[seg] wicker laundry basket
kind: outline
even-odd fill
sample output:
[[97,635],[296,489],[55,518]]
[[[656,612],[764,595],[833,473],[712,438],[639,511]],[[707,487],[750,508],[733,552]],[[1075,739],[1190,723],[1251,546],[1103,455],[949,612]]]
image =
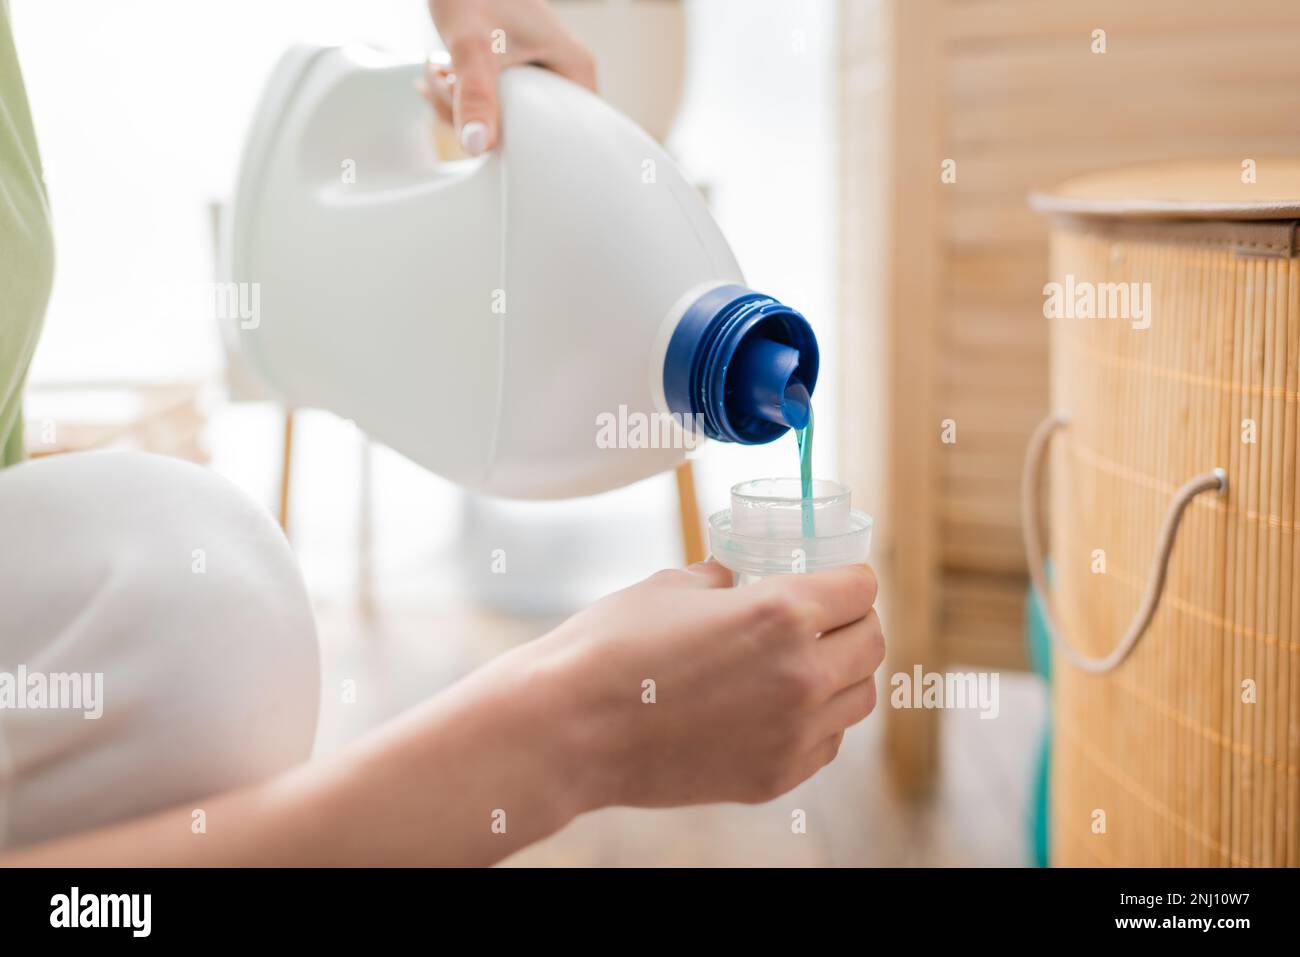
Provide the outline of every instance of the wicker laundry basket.
[[[1054,638],[1051,839],[1053,863],[1067,865],[1300,865],[1300,537],[1296,534],[1300,380],[1300,161],[1237,158],[1224,161],[1145,166],[1074,180],[1032,202],[1053,218],[1050,282],[1043,292],[1052,335],[1052,419],[1035,434],[1025,475],[1027,543],[1040,594],[1052,608]],[[1051,536],[1050,570],[1044,575],[1036,529],[1040,486]],[[1050,461],[1050,476],[1038,483],[1038,461]]]

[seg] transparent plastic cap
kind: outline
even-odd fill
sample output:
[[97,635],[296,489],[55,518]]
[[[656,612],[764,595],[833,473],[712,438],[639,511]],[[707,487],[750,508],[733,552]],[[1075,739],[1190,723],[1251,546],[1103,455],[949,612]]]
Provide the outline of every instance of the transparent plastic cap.
[[763,478],[740,483],[731,488],[731,508],[716,512],[709,520],[710,547],[715,558],[732,572],[738,585],[772,575],[808,573],[868,560],[873,518],[851,508],[851,491],[840,483],[821,479],[812,479],[810,499],[803,500],[799,478]]

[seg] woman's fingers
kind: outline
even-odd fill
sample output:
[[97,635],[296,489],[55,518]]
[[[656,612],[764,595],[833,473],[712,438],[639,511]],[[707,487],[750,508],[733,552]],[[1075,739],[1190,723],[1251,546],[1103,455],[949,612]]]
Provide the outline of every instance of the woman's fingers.
[[[729,588],[732,583],[731,572],[713,559],[680,568],[663,569],[653,575],[643,584],[659,588],[682,589],[716,589]],[[671,601],[671,597],[663,600]],[[636,589],[641,586],[631,586]]]
[[873,675],[857,683],[841,690],[819,709],[813,720],[813,729],[816,736],[842,734],[844,730],[864,720],[874,709],[878,701],[878,694],[875,676]]
[[452,89],[454,85],[454,78],[447,68],[426,62],[423,79],[416,84],[421,93],[432,105],[440,118],[450,126],[453,122],[453,100]]
[[824,633],[814,646],[814,653],[832,676],[836,690],[848,688],[873,675],[883,662],[885,655],[885,641],[876,609],[871,609],[865,617],[849,625]]
[[492,50],[487,37],[472,32],[453,43],[450,51],[456,78],[453,88],[453,108],[454,122],[462,149],[470,156],[479,155],[495,146],[499,119],[497,84],[501,60]]
[[872,608],[877,594],[877,583],[874,571],[868,565],[849,565],[822,572],[797,576],[796,593],[815,605],[814,624],[818,633],[825,633],[863,618]]
[[697,583],[706,588],[723,588],[732,586],[732,572],[720,564],[716,559],[711,558],[705,561],[686,566],[683,571],[692,576]]
[[749,587],[754,594],[780,594],[783,600],[808,609],[812,634],[825,633],[863,618],[871,609],[875,599],[877,587],[874,572],[867,565],[849,565],[805,575],[783,575],[770,578]]
[[809,751],[803,756],[798,765],[795,776],[795,786],[810,778],[835,759],[841,746],[844,735],[842,730],[822,739]]

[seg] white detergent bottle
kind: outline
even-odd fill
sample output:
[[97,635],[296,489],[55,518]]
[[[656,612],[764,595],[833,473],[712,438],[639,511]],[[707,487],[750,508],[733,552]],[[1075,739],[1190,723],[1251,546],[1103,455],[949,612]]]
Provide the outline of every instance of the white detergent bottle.
[[[607,491],[676,466],[693,443],[692,425],[713,439],[755,444],[805,425],[818,370],[817,340],[803,315],[745,286],[737,263],[702,201],[661,148],[637,126],[589,91],[538,67],[512,67],[500,77],[501,133],[499,146],[484,157],[449,162],[438,159],[433,145],[431,109],[412,88],[421,68],[360,49],[296,48],[285,56],[268,83],[245,148],[230,231],[231,279],[255,291],[256,315],[234,317],[240,346],[261,378],[291,405],[324,408],[346,418],[412,460],[471,490],[515,498],[561,498]],[[688,427],[671,440],[669,414]]]

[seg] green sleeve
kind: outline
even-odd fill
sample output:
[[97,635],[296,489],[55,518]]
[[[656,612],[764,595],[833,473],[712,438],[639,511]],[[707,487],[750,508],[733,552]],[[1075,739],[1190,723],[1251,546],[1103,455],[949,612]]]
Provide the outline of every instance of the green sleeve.
[[22,458],[23,447],[21,398],[26,375],[37,342],[52,280],[54,256],[48,204],[34,130],[12,37],[7,0],[0,0],[0,247],[4,252],[0,262],[0,465],[10,465]]

